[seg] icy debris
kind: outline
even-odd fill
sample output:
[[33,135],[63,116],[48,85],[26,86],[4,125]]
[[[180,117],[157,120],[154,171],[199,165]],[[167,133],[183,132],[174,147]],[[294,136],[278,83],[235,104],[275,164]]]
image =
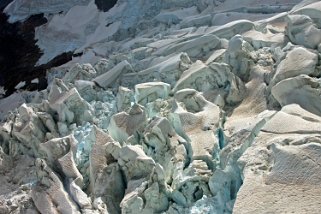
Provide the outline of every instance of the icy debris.
[[45,140],[46,129],[40,118],[37,115],[31,107],[28,107],[25,103],[18,108],[18,113],[14,121],[11,132],[14,137],[19,140],[21,144],[19,146],[21,150],[28,154],[39,155],[39,144]]
[[77,149],[75,155],[75,160],[77,165],[81,167],[88,161],[90,152],[91,152],[92,146],[94,144],[94,140],[92,135],[93,129],[93,125],[86,123],[85,126],[82,126],[78,128],[79,129],[74,131],[74,136],[77,141]]
[[173,91],[177,91],[184,88],[192,88],[202,92],[205,94],[215,90],[220,95],[225,98],[226,102],[231,103],[236,103],[242,100],[244,91],[244,83],[235,75],[230,71],[230,67],[226,64],[220,63],[213,63],[208,66],[200,61],[196,61],[191,67],[182,74],[182,76],[173,89]]
[[124,196],[125,190],[125,183],[120,166],[117,162],[118,154],[119,156],[120,145],[112,139],[109,135],[105,133],[101,130],[94,126],[93,130],[93,134],[95,138],[95,142],[92,146],[90,153],[89,165],[90,177],[90,189],[94,198],[101,198],[103,202],[107,205],[108,212],[112,214],[120,212],[120,202]]
[[73,66],[67,74],[63,77],[63,81],[67,83],[73,82],[76,80],[89,80],[96,76],[96,71],[92,66],[91,64],[83,64],[81,65],[77,63],[74,67]]
[[[270,13],[288,8],[283,0],[280,7],[267,6],[263,9],[244,1],[237,3],[230,1],[171,1],[128,1],[120,0],[108,13],[98,12],[93,1],[76,5],[71,0],[64,3],[68,11],[48,16],[55,8],[44,9],[40,3],[34,3],[37,7],[28,12],[22,9],[31,4],[15,0],[6,10],[16,19],[28,16],[38,11],[46,12],[48,23],[36,29],[39,47],[45,51],[41,63],[63,51],[76,50],[84,56],[75,56],[71,62],[48,72],[49,88],[38,92],[20,92],[0,100],[1,117],[0,138],[0,212],[43,213],[68,213],[109,214],[166,213],[170,214],[191,213],[244,213],[279,212],[320,213],[320,202],[314,199],[320,196],[320,145],[321,141],[320,64],[320,3],[316,1],[305,1],[292,10],[261,21],[238,20],[237,16],[254,18],[245,11]],[[220,16],[224,25],[214,26]],[[79,22],[80,15],[88,18]],[[226,20],[236,20],[227,24]]]
[[125,87],[119,87],[116,99],[116,107],[118,112],[125,111],[127,112],[130,108],[134,102],[134,92],[131,90]]
[[23,82],[19,82],[15,87],[16,90],[23,88],[26,84],[26,83],[24,80]]
[[107,59],[100,59],[94,66],[95,71],[96,69],[97,75],[100,75],[105,73],[111,69],[114,65],[113,62]]
[[124,112],[122,112],[115,114],[111,117],[111,120],[109,125],[108,130],[112,137],[117,141],[121,143],[125,142],[128,138],[129,137],[135,133],[140,127],[144,125],[147,119],[144,107],[141,106],[137,104],[134,104],[130,109],[128,113]]
[[13,111],[13,110],[21,105],[26,102],[26,100],[23,95],[24,94],[19,93],[15,93],[5,98],[0,99],[0,121],[4,120],[7,114],[11,111]]
[[72,88],[72,89],[65,93],[64,93],[56,100],[55,101],[51,100],[49,102],[50,107],[58,113],[59,119],[62,122],[66,122],[70,124],[75,122],[78,124],[80,124],[87,121],[91,121],[93,117],[93,110],[91,106],[84,100],[81,97],[78,92],[75,88]]
[[38,84],[39,82],[39,78],[34,78],[36,79],[31,80],[31,84],[32,83]]

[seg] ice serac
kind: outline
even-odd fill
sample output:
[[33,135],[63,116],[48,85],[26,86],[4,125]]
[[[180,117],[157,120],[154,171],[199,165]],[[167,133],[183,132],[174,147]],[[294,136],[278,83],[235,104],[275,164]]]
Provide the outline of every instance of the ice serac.
[[253,48],[245,41],[241,35],[236,35],[230,39],[227,50],[225,53],[225,62],[230,65],[231,65],[232,69],[232,73],[233,73],[244,81],[247,81],[249,74],[249,70],[251,66],[251,64],[254,65],[253,61],[256,57],[250,52],[253,52]]
[[283,106],[294,103],[298,104],[307,110],[317,115],[321,115],[320,101],[320,81],[317,80],[306,75],[300,75],[300,76],[289,78],[280,82],[272,88],[272,93],[278,102]]
[[313,52],[305,48],[301,47],[295,47],[286,54],[285,59],[283,59],[280,63],[277,68],[274,76],[271,82],[271,85],[274,85],[283,80],[288,78],[297,76],[301,74],[312,75],[316,72],[316,66],[318,62],[318,56],[316,52]]
[[171,46],[165,46],[165,48],[162,48],[155,53],[157,54],[168,55],[179,52],[185,52],[192,58],[197,58],[201,57],[204,52],[208,50],[205,49],[211,50],[218,46],[220,42],[219,38],[214,35],[208,34],[210,35],[203,35],[196,38],[191,38],[190,40],[178,42],[170,45]]
[[92,148],[90,156],[90,187],[94,198],[101,198],[106,205],[109,213],[120,213],[120,208],[119,204],[124,196],[125,188],[125,183],[120,166],[117,162],[117,154],[120,148],[120,147],[109,135],[105,133],[101,130],[96,127],[94,129],[96,141]]
[[94,77],[96,76],[96,71],[92,66],[91,64],[83,64],[81,65],[77,63],[74,67],[72,67],[68,73],[64,76],[63,81],[67,83],[72,82],[78,80],[90,80]]
[[130,109],[128,113],[126,112],[121,112],[116,114],[112,116],[108,129],[112,137],[116,140],[121,143],[125,142],[131,135],[135,134],[136,131],[143,126],[146,121],[146,115],[145,111],[143,107],[137,104],[134,104]]
[[310,17],[305,15],[289,15],[287,19],[288,19],[287,24],[288,22],[287,34],[292,42],[299,45],[302,45],[308,48],[317,48],[319,45],[321,40],[320,35],[320,29],[317,28]]
[[[102,1],[55,1],[45,5],[39,1],[14,0],[5,10],[11,21],[23,20],[34,14],[43,13],[49,22],[36,28],[37,45],[44,52],[38,64],[46,63],[57,55],[69,51],[75,51],[71,61],[58,67],[47,69],[48,87],[40,91],[29,91],[31,83],[17,79],[17,92],[7,97],[5,91],[0,88],[0,213],[30,213],[141,214],[160,213],[164,214],[299,213],[320,213],[321,97],[321,80],[320,41],[321,18],[320,1],[306,0],[292,8],[299,0],[259,1],[245,0],[241,1],[229,0],[222,1],[206,0],[165,0],[161,1],[131,0],[110,1],[115,5],[107,11],[101,5]],[[39,82],[39,78],[33,80],[32,84]]]
[[[165,57],[165,59],[155,59],[155,63],[153,63],[147,68],[138,72],[134,72],[126,74],[124,74],[122,80],[121,80],[123,84],[129,87],[133,87],[135,84],[140,83],[148,82],[152,81],[157,80],[170,84],[172,87],[177,82],[182,72],[183,72],[190,67],[191,63],[189,56],[185,53],[180,53],[169,57]],[[157,48],[157,45],[153,44],[154,48]]]
[[170,85],[162,82],[152,82],[148,83],[138,84],[135,86],[135,99],[137,103],[148,104],[146,103],[152,102],[159,98],[164,99],[168,98],[170,91]]
[[[305,212],[309,213],[318,212],[320,208],[320,203],[313,199],[318,198],[320,189],[316,184],[319,178],[318,174],[320,169],[319,164],[320,122],[320,117],[304,110],[299,105],[289,105],[282,108],[282,110],[274,115],[262,128],[261,132],[256,138],[252,147],[250,147],[238,162],[243,169],[244,183],[239,192],[235,204],[234,213],[253,213],[258,212],[263,209],[270,212],[277,210],[280,212],[290,211],[295,212]],[[252,206],[244,206],[249,203]]]
[[120,76],[125,73],[131,72],[132,70],[131,65],[125,60],[118,64],[110,70],[103,74],[99,76],[92,80],[95,82],[100,86],[104,88],[110,87],[118,78]]
[[52,170],[43,160],[37,158],[36,162],[38,183],[34,187],[32,191],[32,197],[35,204],[38,210],[42,213],[80,213],[75,203],[70,199],[68,194],[65,190],[63,184],[60,180],[58,176]]
[[184,72],[179,80],[173,89],[173,91],[177,91],[181,89],[188,88],[192,88],[205,93],[206,94],[215,91],[217,95],[223,97],[226,102],[232,103],[236,103],[240,101],[243,97],[242,93],[244,92],[244,84],[241,79],[232,73],[229,65],[222,63],[213,63],[208,66],[200,61],[196,61],[189,69]]

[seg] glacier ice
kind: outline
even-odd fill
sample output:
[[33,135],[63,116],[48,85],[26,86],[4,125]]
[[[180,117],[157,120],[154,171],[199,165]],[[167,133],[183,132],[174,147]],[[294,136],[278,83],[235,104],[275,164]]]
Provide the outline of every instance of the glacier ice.
[[[45,53],[38,63],[42,64],[58,54],[71,50],[82,54],[74,56],[71,62],[47,71],[48,87],[41,91],[32,92],[22,89],[0,101],[0,213],[61,213],[116,214],[157,213],[170,214],[191,213],[289,213],[319,213],[321,209],[319,200],[321,124],[320,81],[320,42],[321,10],[319,1],[304,1],[290,10],[298,1],[289,2],[284,0],[274,3],[265,0],[266,6],[251,5],[251,1],[243,1],[236,4],[231,0],[222,1],[202,0],[128,1],[120,0],[107,12],[99,11],[93,1],[64,1],[50,2],[46,8],[40,1],[31,2],[15,0],[5,10],[11,21],[22,20],[36,13],[43,12],[48,19],[48,23],[36,29],[37,44]],[[6,94],[0,87],[0,96]]]

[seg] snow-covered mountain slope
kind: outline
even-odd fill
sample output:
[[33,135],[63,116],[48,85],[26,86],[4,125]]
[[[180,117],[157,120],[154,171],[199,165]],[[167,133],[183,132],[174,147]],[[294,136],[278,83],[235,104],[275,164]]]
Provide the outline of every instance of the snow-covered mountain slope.
[[[119,0],[106,5],[101,1],[48,1],[47,6],[41,1],[14,0],[3,10],[8,16],[5,29],[25,29],[26,24],[38,17],[45,18],[46,22],[30,28],[35,44],[41,52],[32,55],[31,67],[46,69],[47,88],[36,91],[25,90],[32,84],[38,85],[41,77],[17,78],[17,92],[0,100],[0,213],[115,213],[142,214],[161,213],[165,214],[198,213],[321,213],[320,163],[321,146],[321,71],[320,67],[321,35],[321,2],[312,0],[298,1],[244,0],[240,1],[188,0]],[[56,64],[52,60],[67,53],[71,54]],[[19,31],[19,38],[24,38],[24,31]],[[0,96],[6,92],[0,87]]]

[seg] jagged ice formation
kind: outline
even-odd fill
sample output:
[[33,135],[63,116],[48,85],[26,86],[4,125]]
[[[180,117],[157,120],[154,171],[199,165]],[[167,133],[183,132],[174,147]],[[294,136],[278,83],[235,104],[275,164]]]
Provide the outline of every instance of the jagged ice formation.
[[[114,7],[99,4],[102,9],[98,8],[94,1],[53,1],[46,6],[40,1],[15,0],[5,8],[11,22],[22,21],[35,14],[43,13],[49,22],[34,29],[37,45],[44,52],[37,64],[46,63],[57,56],[70,51],[77,53],[70,62],[47,70],[48,87],[40,91],[19,90],[18,84],[17,92],[0,100],[0,213],[24,213],[61,214],[80,213],[141,214],[262,213],[321,213],[321,158],[321,71],[320,67],[321,35],[321,2],[312,0],[300,1],[241,1],[237,6],[233,0],[219,1],[172,0],[156,1],[118,0]],[[7,92],[0,86],[0,97]]]

